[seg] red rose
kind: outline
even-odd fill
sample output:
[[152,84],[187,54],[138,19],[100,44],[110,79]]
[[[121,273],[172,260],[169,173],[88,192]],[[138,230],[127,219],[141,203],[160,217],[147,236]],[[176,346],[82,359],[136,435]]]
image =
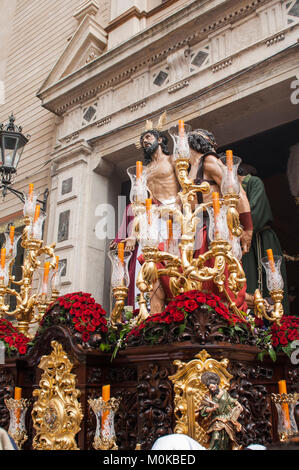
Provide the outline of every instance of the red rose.
[[208,300],[206,301],[207,305],[212,306],[210,307],[215,307],[217,306],[217,302],[213,299]]
[[15,342],[18,343],[22,343],[23,341],[23,340],[22,336],[18,335],[15,337]]
[[86,326],[87,331],[94,332],[96,329],[96,327],[92,325],[91,326],[90,324]]
[[198,307],[197,302],[196,302],[193,300],[186,300],[185,303],[185,309],[192,312],[193,311],[197,309]]
[[101,329],[101,330],[103,333],[107,333],[108,332],[108,328],[106,326],[102,326]]
[[288,343],[288,341],[286,337],[282,337],[281,339],[280,337],[280,344],[284,346],[286,346]]
[[85,329],[85,328],[82,324],[78,323],[75,325],[75,329],[79,332],[83,332]]
[[98,320],[100,319],[93,318],[91,321],[91,324],[95,326],[96,327],[100,325],[102,323]]
[[183,301],[179,301],[176,303],[176,307],[179,308],[184,308],[185,304],[185,302]]
[[206,296],[203,294],[198,294],[196,297],[197,302],[201,303],[205,303],[206,301]]
[[173,318],[175,322],[180,322],[184,320],[185,318],[185,314],[184,316],[183,312],[178,311],[174,316]]
[[23,345],[22,345],[18,347],[18,350],[21,355],[22,355],[26,354],[27,350],[27,347]]
[[85,332],[82,334],[82,340],[83,342],[87,342],[90,338],[90,337],[89,333]]

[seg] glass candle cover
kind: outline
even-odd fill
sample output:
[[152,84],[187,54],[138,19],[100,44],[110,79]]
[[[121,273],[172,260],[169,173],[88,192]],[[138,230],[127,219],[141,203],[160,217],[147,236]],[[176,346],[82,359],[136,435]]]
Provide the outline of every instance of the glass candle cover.
[[227,157],[225,156],[220,158],[220,160],[222,163],[221,168],[222,172],[221,191],[223,196],[231,194],[236,194],[237,196],[240,192],[240,184],[238,176],[238,168],[242,160],[238,157],[234,156],[232,158],[232,165],[227,165]]
[[215,219],[213,206],[208,206],[207,209],[209,217],[209,228],[208,233],[210,242],[216,240],[222,240],[229,241],[229,231],[227,223],[227,211],[228,207],[224,204],[220,208],[216,220],[216,225],[215,223]]
[[[144,203],[148,195],[147,181],[148,173],[148,169],[145,167],[142,168],[141,175],[140,173],[140,169],[135,165],[128,168],[127,172],[130,178],[131,183],[130,198],[131,203]],[[139,177],[138,175],[139,172]]]
[[156,205],[152,205],[148,212],[145,208],[144,211],[140,216],[140,221],[139,228],[140,226],[139,235],[139,241],[141,248],[148,247],[157,248],[161,240],[160,231],[160,213],[158,208]]
[[37,204],[37,200],[41,193],[34,191],[31,192],[25,193],[26,192],[23,193],[25,201],[24,203],[23,212],[25,217],[29,217],[33,219],[35,214],[35,209]]
[[169,129],[169,134],[171,135],[173,142],[173,157],[175,161],[179,158],[190,159],[190,150],[188,142],[188,135],[192,130],[191,126],[187,124],[184,124],[184,133],[182,133],[182,129],[180,125],[174,126]]
[[53,290],[60,291],[61,289],[61,283],[62,283],[61,279],[61,275],[63,271],[64,267],[64,265],[58,265],[58,269],[57,267],[53,272],[51,283],[51,288],[53,292]]
[[282,278],[280,270],[281,266],[282,258],[281,256],[273,256],[275,269],[273,271],[273,267],[270,262],[268,258],[269,257],[264,257],[260,260],[266,272],[266,281],[269,292],[277,290],[282,290],[284,286],[283,278]]
[[42,238],[42,233],[43,223],[47,216],[46,215],[41,213],[36,221],[35,222],[32,218],[30,225],[30,231],[29,229],[30,238],[36,240],[41,240]]
[[51,299],[52,291],[52,280],[53,276],[56,272],[50,268],[43,266],[45,267],[41,267],[37,268],[38,276],[38,286],[37,291],[40,296],[43,296],[46,301]]
[[17,248],[18,242],[22,235],[20,234],[16,235],[15,233],[13,241],[13,243],[9,233],[7,232],[4,233],[5,237],[5,245],[4,245],[6,249],[6,256],[9,261],[15,258],[17,253]]
[[118,250],[112,250],[108,252],[108,256],[112,264],[111,285],[112,289],[123,286],[124,287],[128,287],[130,282],[128,266],[132,253],[124,251],[124,262],[122,263],[119,257]]

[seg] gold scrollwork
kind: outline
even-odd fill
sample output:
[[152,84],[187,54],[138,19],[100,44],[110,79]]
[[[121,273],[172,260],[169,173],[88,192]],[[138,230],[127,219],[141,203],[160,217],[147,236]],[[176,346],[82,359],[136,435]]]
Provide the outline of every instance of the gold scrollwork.
[[78,400],[80,393],[76,388],[76,376],[71,373],[73,366],[67,355],[60,344],[53,340],[51,343],[53,350],[50,355],[42,357],[39,366],[44,371],[39,384],[41,389],[34,390],[33,395],[38,398],[33,407],[32,413],[33,423],[36,433],[33,442],[33,448],[36,450],[79,450],[76,443],[75,438],[76,434],[80,431],[80,424],[83,417],[81,406]]
[[174,400],[175,408],[174,412],[176,423],[174,433],[187,434],[208,449],[209,437],[206,431],[205,419],[199,424],[195,418],[196,413],[207,392],[207,387],[201,383],[201,377],[204,372],[215,372],[220,378],[220,389],[228,390],[230,386],[230,381],[233,377],[227,370],[229,362],[228,359],[224,359],[219,362],[211,357],[205,349],[195,356],[196,357],[187,364],[179,360],[174,361],[174,365],[178,367],[176,374],[168,377],[174,383]]

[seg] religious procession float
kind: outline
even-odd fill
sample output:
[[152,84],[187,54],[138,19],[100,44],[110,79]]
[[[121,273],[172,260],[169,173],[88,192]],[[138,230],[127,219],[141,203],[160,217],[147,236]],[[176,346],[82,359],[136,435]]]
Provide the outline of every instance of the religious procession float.
[[[55,253],[55,244],[45,246],[42,237],[42,227],[45,215],[40,209],[37,194],[32,184],[24,198],[24,229],[20,237],[25,253],[20,281],[12,275],[19,237],[11,225],[1,252],[0,275],[0,339],[5,357],[0,368],[0,426],[8,431],[20,449],[49,450],[148,450],[159,437],[171,434],[186,434],[207,449],[243,449],[254,442],[265,446],[298,440],[298,372],[296,350],[299,338],[299,317],[285,315],[282,304],[284,286],[280,270],[281,259],[269,249],[262,262],[271,299],[271,309],[257,288],[254,295],[254,307],[249,311],[245,305],[246,278],[242,265],[242,236],[246,229],[239,206],[242,196],[237,170],[240,161],[229,149],[219,161],[220,176],[216,182],[191,177],[190,137],[192,130],[182,121],[169,131],[173,140],[173,155],[164,154],[161,148],[161,121],[155,130],[150,121],[139,143],[146,150],[154,145],[160,156],[147,165],[140,161],[128,169],[131,185],[129,211],[125,215],[126,235],[117,237],[110,247],[112,311],[107,313],[88,292],[75,292],[60,296],[62,268]],[[165,184],[165,199],[155,192],[153,182],[159,183],[161,156],[168,166],[162,169],[162,177],[175,177],[176,185],[172,195],[167,194],[173,186]],[[211,140],[206,132],[196,132],[200,138]],[[210,189],[217,182],[220,191]],[[9,301],[14,298],[13,310]]]

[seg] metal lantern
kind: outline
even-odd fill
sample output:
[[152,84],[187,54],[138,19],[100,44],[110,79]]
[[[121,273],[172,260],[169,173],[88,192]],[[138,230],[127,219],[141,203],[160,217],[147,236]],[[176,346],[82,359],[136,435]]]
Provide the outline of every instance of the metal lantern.
[[0,134],[1,156],[1,165],[0,170],[2,174],[2,184],[10,184],[11,180],[11,175],[16,173],[17,167],[23,151],[25,146],[29,139],[22,134],[22,127],[14,125],[15,119],[13,113],[9,118],[9,123],[5,125],[3,124],[0,125]]

